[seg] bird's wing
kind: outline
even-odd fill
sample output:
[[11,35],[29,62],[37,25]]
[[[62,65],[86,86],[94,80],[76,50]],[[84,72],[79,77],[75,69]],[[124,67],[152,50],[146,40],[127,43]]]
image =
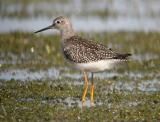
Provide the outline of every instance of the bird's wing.
[[65,41],[65,46],[63,50],[64,54],[68,60],[78,63],[85,63],[93,61],[105,60],[110,59],[118,59],[118,55],[119,56],[123,54],[119,54],[115,52],[110,49],[106,48],[104,45],[96,43],[92,41],[87,40],[77,36],[74,36],[69,39]]

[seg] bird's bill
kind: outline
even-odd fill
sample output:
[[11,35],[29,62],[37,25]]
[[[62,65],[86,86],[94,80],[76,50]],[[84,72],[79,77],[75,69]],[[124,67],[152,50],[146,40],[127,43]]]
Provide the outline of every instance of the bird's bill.
[[50,25],[50,26],[44,28],[34,32],[34,33],[38,33],[46,30],[51,29],[55,26],[54,25]]

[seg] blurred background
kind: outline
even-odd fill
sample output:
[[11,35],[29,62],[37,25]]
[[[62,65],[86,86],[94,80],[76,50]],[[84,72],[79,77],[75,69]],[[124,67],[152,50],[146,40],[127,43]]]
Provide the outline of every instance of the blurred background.
[[[15,122],[34,121],[80,121],[114,121],[160,121],[160,0],[0,0],[0,121],[5,122],[11,121]],[[61,15],[67,16],[72,20],[73,27],[77,34],[103,44],[112,49],[122,53],[131,53],[132,55],[128,62],[124,65],[111,71],[107,71],[102,73],[95,73],[95,102],[94,111],[90,112],[90,92],[88,91],[83,114],[81,111],[81,96],[84,83],[82,73],[69,67],[65,61],[61,53],[60,38],[58,31],[54,30],[49,30],[35,35],[34,32],[51,24],[54,18]]]
[[60,15],[66,15],[70,17],[73,23],[74,28],[78,31],[94,31],[98,32],[103,31],[146,31],[144,32],[153,31],[160,31],[160,1],[158,0],[7,0],[3,1],[0,1],[0,32],[7,32],[16,30],[33,32],[35,30],[52,22],[54,18]]

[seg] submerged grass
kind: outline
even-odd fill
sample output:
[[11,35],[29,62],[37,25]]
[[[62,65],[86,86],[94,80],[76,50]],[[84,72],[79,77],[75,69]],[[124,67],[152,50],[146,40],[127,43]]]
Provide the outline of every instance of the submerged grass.
[[[59,42],[60,38],[58,35],[35,35],[30,33],[16,32],[11,32],[13,33],[8,33],[0,34],[0,52],[1,62],[2,60],[1,68],[14,67],[14,66],[22,68],[29,67],[37,67],[35,68],[49,67],[54,65],[60,65],[64,66],[65,64],[63,58],[61,54],[60,41]],[[102,34],[96,33],[84,36],[88,37],[92,36],[93,40],[97,41],[106,45],[114,50],[116,49],[119,52],[128,52],[132,54],[131,61],[129,61],[129,63],[128,68],[132,70],[139,70],[152,71],[152,70],[156,72],[160,69],[159,55],[160,49],[159,47],[160,43],[160,34],[158,33],[128,32],[120,32],[116,33],[100,33]],[[78,35],[85,35],[82,33]]]
[[[0,98],[1,105],[0,108],[0,120],[3,121],[39,121],[39,120],[43,121],[47,121],[51,120],[60,121],[64,120],[65,121],[96,121],[100,120],[105,121],[109,121],[113,120],[118,121],[158,121],[160,114],[160,92],[152,92],[148,93],[138,91],[136,92],[130,92],[114,90],[107,93],[102,92],[98,92],[103,88],[97,84],[95,98],[95,104],[97,104],[93,109],[92,113],[89,108],[84,108],[83,113],[77,105],[78,103],[69,107],[66,106],[69,101],[65,101],[66,97],[76,98],[80,99],[82,88],[82,86],[67,85],[59,82],[60,81],[52,81],[52,83],[49,81],[34,81],[24,82],[12,80],[10,81],[1,81]],[[102,103],[98,106],[98,102]]]
[[[160,43],[160,33],[126,32],[119,32],[115,33],[93,33],[86,35],[82,33],[79,34],[88,37],[93,37],[94,40],[104,44],[111,48],[115,49],[122,52],[129,52],[133,55],[128,63],[128,74],[126,74],[126,67],[115,71],[124,75],[112,77],[107,80],[103,78],[95,78],[95,106],[91,112],[88,106],[84,108],[83,112],[81,112],[80,105],[80,101],[83,87],[83,83],[75,84],[73,82],[81,79],[73,78],[61,78],[54,80],[49,79],[39,80],[31,80],[25,81],[10,79],[12,80],[0,80],[0,121],[73,121],[148,121],[160,121],[160,93],[158,85],[151,87],[156,87],[156,90],[144,91],[140,89],[141,82],[146,81],[160,80],[160,75],[159,77],[160,69],[159,55],[160,49],[159,47]],[[0,33],[0,74],[7,70],[14,69],[29,69],[32,71],[38,71],[41,69],[47,69],[51,67],[54,67],[60,70],[67,67],[61,54],[60,47],[59,36],[55,35],[34,35],[30,33],[16,32],[9,33]],[[66,72],[71,74],[75,74],[75,70],[66,70],[62,70],[60,75]],[[134,87],[131,90],[127,84],[133,84]],[[87,96],[88,100],[90,96],[88,92]],[[132,75],[134,73],[141,76]],[[119,87],[116,87],[118,83]]]
[[[73,11],[72,8],[73,6],[78,5],[80,9],[78,13],[79,16],[84,16],[82,17],[89,16],[97,16],[103,18],[109,15],[113,15],[113,11],[112,13],[107,7],[102,7],[94,8],[93,5],[97,3],[98,5],[98,2],[96,1],[92,2],[90,1],[86,2],[82,1],[81,2],[80,6],[79,4],[80,3],[73,0],[72,1],[66,0],[27,0],[22,0],[24,1],[18,0],[8,0],[4,1],[0,1],[0,17],[3,18],[15,18],[22,19],[30,17],[48,17],[59,14],[61,15],[62,14],[70,16],[74,13],[77,14],[77,12]],[[90,7],[87,7],[92,9],[83,9],[86,8],[86,5]],[[111,2],[107,3],[110,4],[110,3]],[[103,5],[102,2],[101,4]],[[66,7],[69,6],[71,7]]]

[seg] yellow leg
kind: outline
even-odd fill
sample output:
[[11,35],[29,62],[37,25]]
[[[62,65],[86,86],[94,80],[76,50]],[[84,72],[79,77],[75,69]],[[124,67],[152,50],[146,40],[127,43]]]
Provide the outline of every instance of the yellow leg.
[[94,101],[94,84],[91,84],[91,92],[90,101],[90,105],[92,108]]
[[84,87],[82,98],[82,108],[83,106],[84,101],[85,103],[85,99],[88,87],[88,80],[87,75],[84,71],[84,78],[85,82]]
[[94,100],[94,86],[93,77],[93,73],[91,73],[91,82],[90,95],[90,104],[91,110],[93,108]]

